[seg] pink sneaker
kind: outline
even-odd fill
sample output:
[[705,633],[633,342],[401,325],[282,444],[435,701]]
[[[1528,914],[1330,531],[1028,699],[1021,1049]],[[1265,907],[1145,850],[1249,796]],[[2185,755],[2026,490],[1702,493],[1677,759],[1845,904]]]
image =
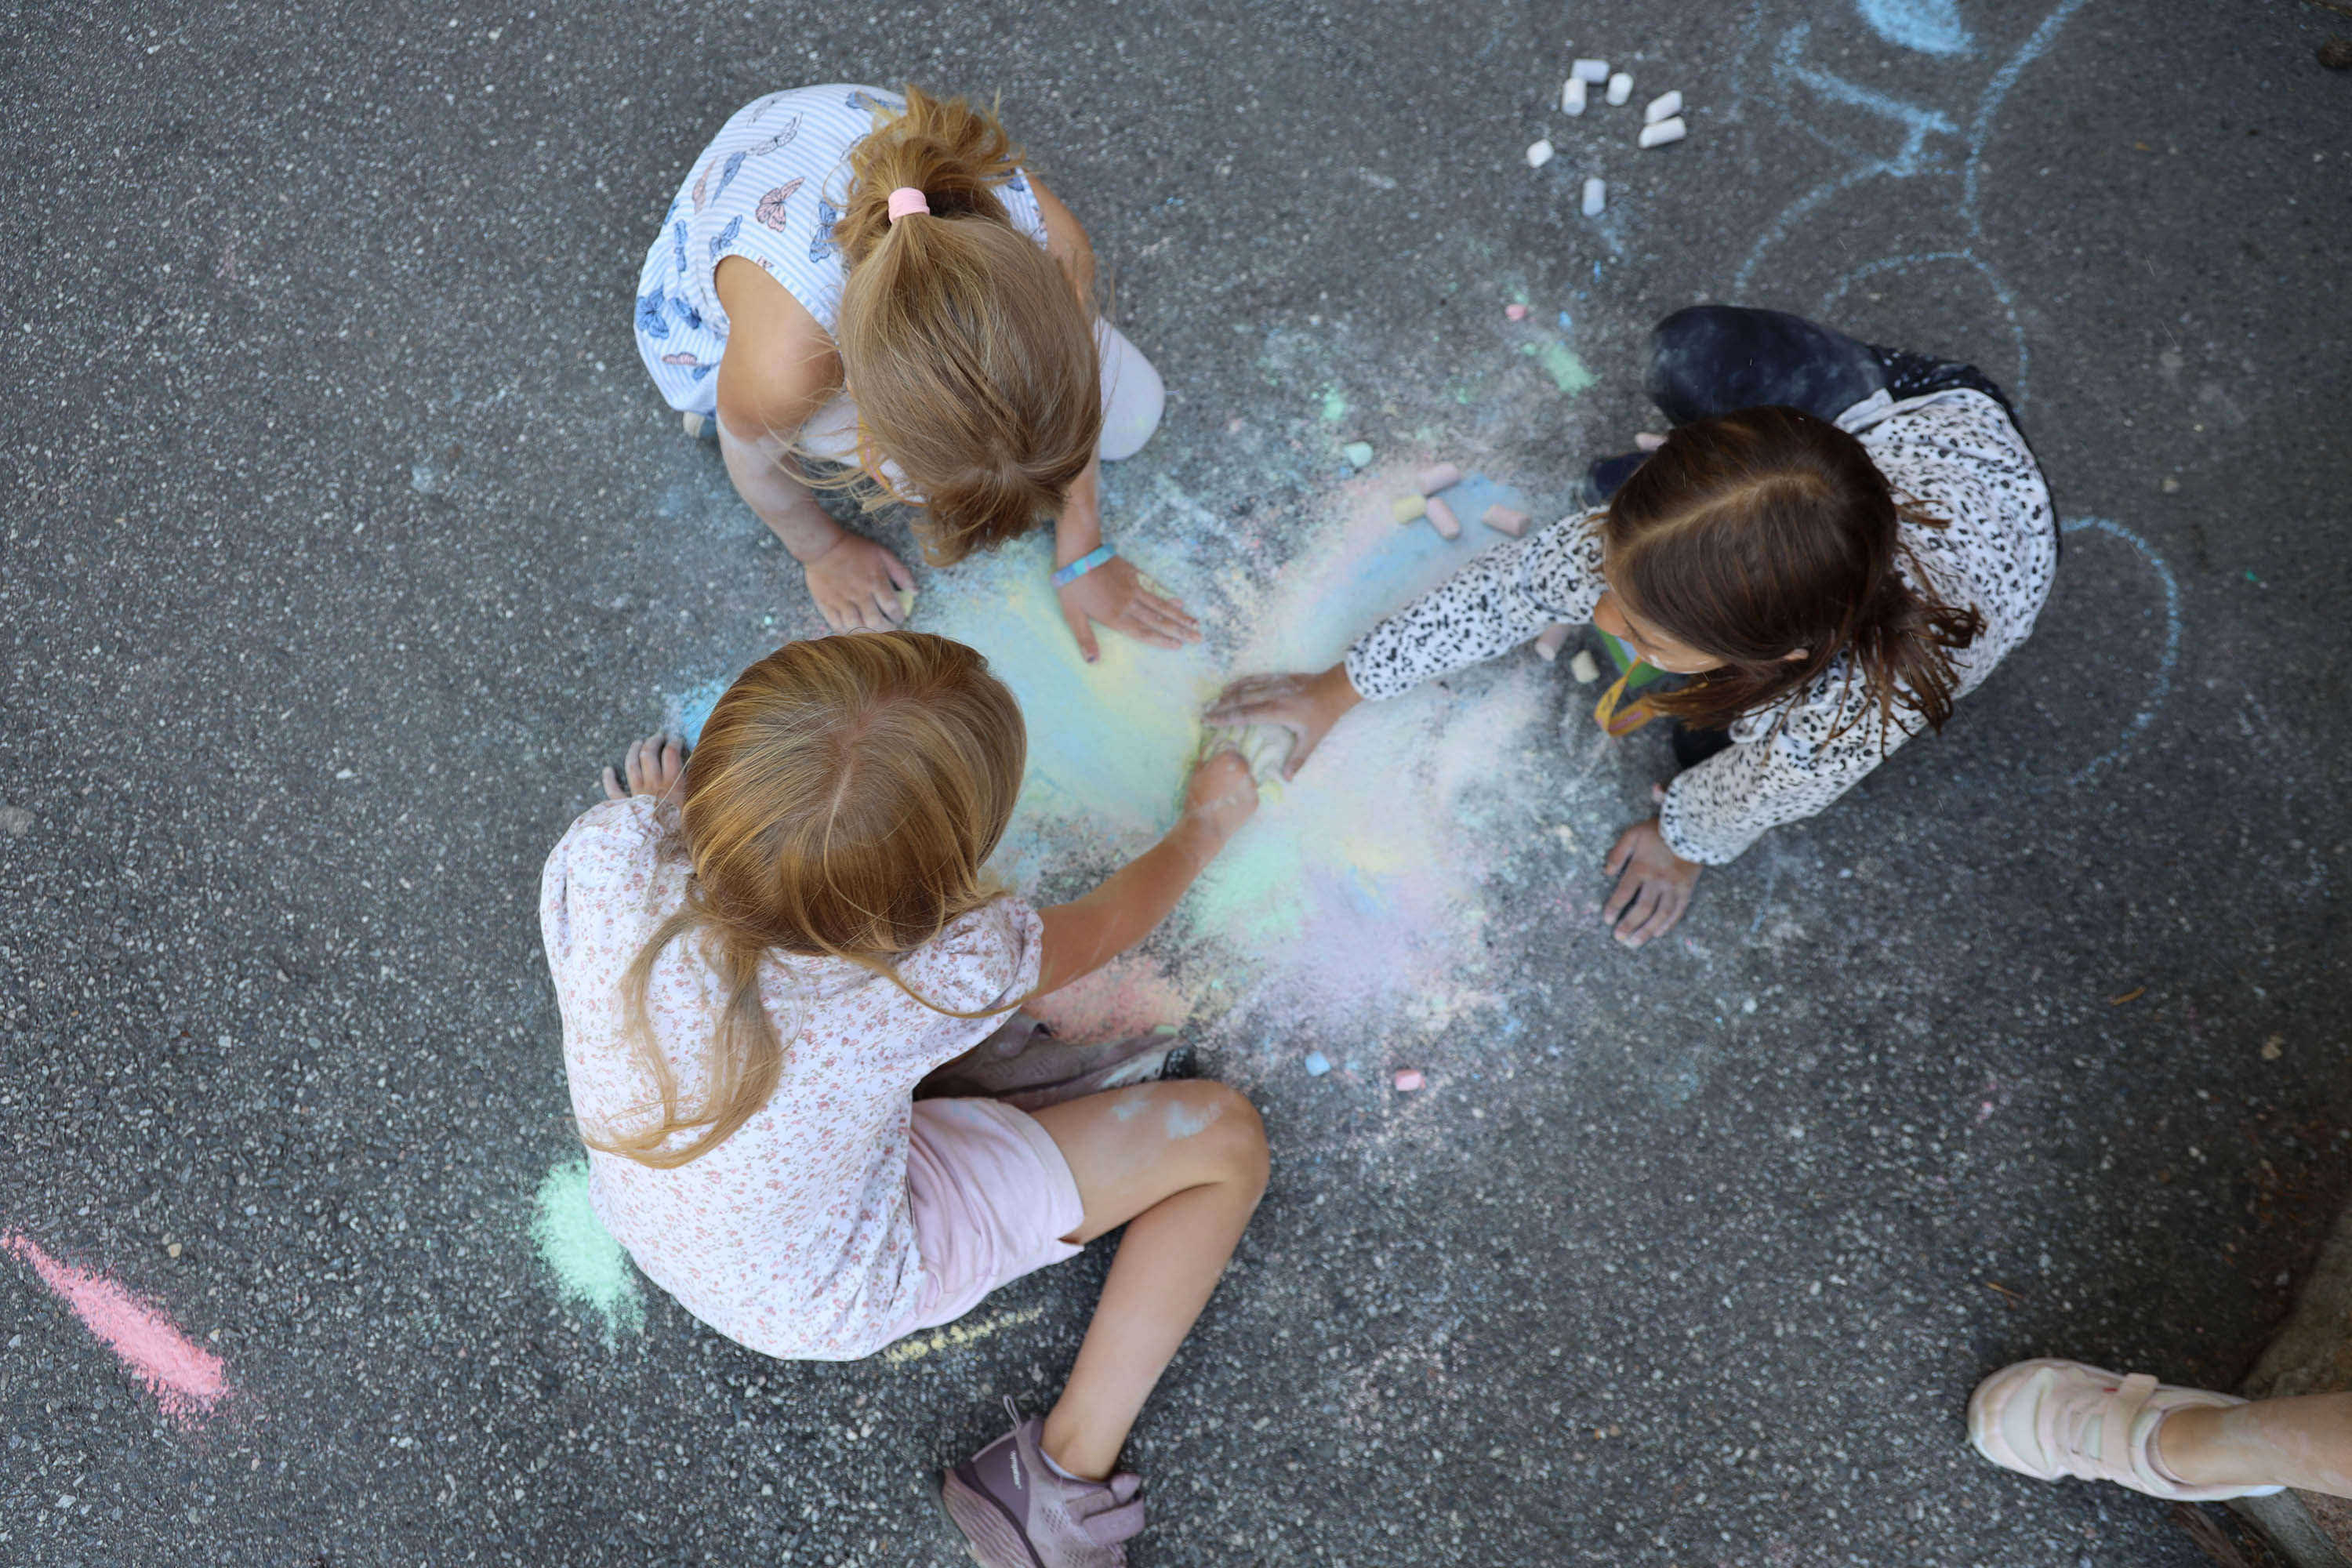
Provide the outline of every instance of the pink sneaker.
[[2106,1480],[2163,1500],[2198,1501],[2276,1494],[2283,1487],[2194,1487],[2172,1479],[2157,1467],[2153,1436],[2166,1412],[2183,1406],[2226,1407],[2246,1403],[2233,1396],[2158,1384],[2151,1374],[2121,1375],[2066,1360],[2042,1359],[2014,1363],[1981,1382],[1970,1397],[1967,1413],[1970,1440],[1980,1454],[2003,1468],[2049,1481],[2063,1477]]
[[1010,1397],[1006,1408],[1018,1423],[1013,1430],[946,1474],[941,1504],[982,1568],[1126,1568],[1124,1542],[1143,1529],[1144,1514],[1139,1477],[1122,1473],[1102,1483],[1062,1477],[1049,1465],[1041,1451],[1042,1421],[1021,1421]]

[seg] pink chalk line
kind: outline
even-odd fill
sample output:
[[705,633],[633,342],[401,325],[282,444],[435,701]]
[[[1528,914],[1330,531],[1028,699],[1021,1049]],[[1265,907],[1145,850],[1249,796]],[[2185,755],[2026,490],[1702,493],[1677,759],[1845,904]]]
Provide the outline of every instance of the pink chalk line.
[[110,1348],[156,1398],[163,1413],[183,1427],[190,1426],[228,1398],[229,1389],[222,1358],[192,1342],[165,1316],[115,1282],[58,1261],[32,1240],[12,1232],[0,1234],[0,1248],[26,1261],[43,1282],[69,1306],[89,1331]]

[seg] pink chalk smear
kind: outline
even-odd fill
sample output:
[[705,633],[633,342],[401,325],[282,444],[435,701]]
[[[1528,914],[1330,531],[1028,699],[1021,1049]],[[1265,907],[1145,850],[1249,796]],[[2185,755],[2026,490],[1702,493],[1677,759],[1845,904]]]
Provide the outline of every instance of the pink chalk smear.
[[169,1319],[115,1282],[57,1261],[37,1244],[18,1234],[0,1234],[0,1248],[26,1260],[44,1283],[70,1307],[90,1332],[112,1350],[156,1398],[163,1415],[185,1427],[227,1399],[228,1392],[225,1365],[219,1357],[190,1341]]
[[1190,1010],[1181,992],[1147,957],[1138,954],[1123,957],[1071,984],[1034,1000],[1027,1010],[1050,1025],[1060,1037],[1081,1043],[1107,1042],[1148,1033],[1159,1026],[1182,1024]]

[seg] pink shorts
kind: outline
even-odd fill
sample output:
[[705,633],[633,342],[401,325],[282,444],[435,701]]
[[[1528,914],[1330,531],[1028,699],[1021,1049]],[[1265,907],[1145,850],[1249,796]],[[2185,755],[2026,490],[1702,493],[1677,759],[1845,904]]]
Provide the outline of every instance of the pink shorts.
[[1076,1255],[1082,1247],[1063,1239],[1083,1223],[1083,1206],[1075,1178],[1051,1135],[1032,1116],[992,1100],[929,1099],[914,1103],[908,1170],[912,1218],[926,1283],[915,1311],[900,1328],[905,1333],[959,1319],[994,1289],[1034,1270]]

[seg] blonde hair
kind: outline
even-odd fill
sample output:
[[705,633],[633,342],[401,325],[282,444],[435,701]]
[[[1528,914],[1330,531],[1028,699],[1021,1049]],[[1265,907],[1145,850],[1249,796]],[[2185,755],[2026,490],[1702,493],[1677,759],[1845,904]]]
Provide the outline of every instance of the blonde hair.
[[[876,109],[876,129],[850,151],[851,184],[834,237],[847,268],[835,332],[848,395],[858,409],[862,440],[896,465],[924,510],[915,524],[929,560],[942,565],[1003,543],[1057,512],[1097,450],[1101,429],[1100,374],[1089,310],[1055,259],[1013,224],[996,188],[1020,174],[1020,153],[998,120],[959,99],[940,100],[908,85],[904,112]],[[889,194],[901,186],[922,190],[930,212],[890,221]]]
[[[1004,890],[985,867],[1009,820],[1025,765],[1025,729],[1016,700],[973,648],[929,634],[893,631],[793,642],[751,667],[716,704],[687,767],[677,839],[692,869],[685,904],[650,936],[621,980],[623,1016],[656,1085],[655,1119],[626,1132],[583,1129],[590,1146],[661,1169],[681,1166],[720,1144],[770,1100],[782,1072],[783,1042],[761,999],[761,965],[772,952],[848,960],[907,988],[894,963]],[[707,1088],[698,1107],[681,1106],[676,1076],[653,1034],[646,996],[654,963],[674,942],[696,939],[727,995],[706,1053]],[[675,1133],[698,1131],[700,1136],[671,1149]]]

